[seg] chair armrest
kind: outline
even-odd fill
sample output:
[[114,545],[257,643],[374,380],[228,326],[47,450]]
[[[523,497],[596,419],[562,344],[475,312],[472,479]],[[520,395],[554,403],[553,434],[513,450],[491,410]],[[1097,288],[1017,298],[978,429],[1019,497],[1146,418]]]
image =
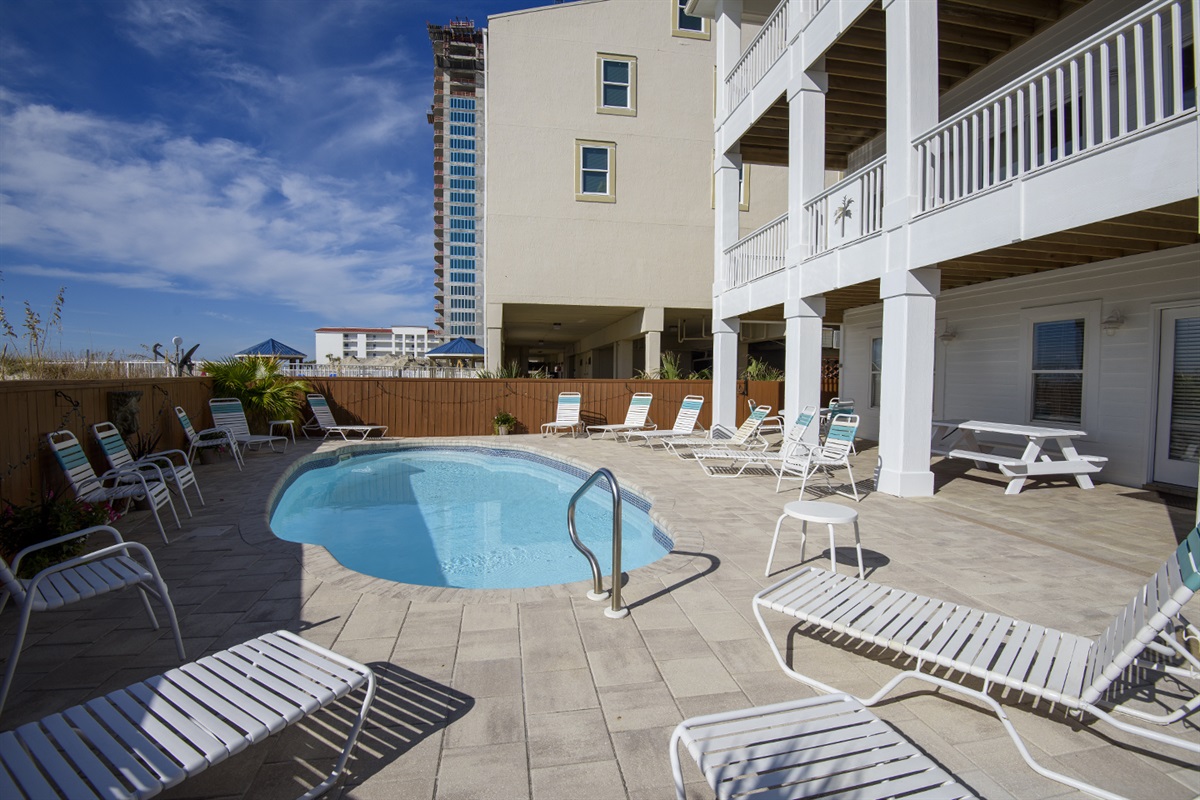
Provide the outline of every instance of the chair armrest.
[[120,533],[116,529],[106,525],[95,526],[31,545],[19,551],[13,558],[11,562],[11,569],[15,573],[22,558],[29,554],[38,550],[43,549],[94,533],[107,532],[111,534],[117,543],[125,543]]
[[138,461],[161,460],[175,466],[172,456],[178,455],[182,460],[183,464],[187,463],[186,455],[182,450],[172,449],[153,452],[145,456]]
[[[97,550],[50,566],[40,571],[31,578],[26,586],[26,591],[32,593],[43,579],[57,573],[67,571],[88,563],[111,557],[118,554],[129,556],[131,550],[140,553],[146,561],[145,565],[153,574],[157,575],[157,569],[149,550],[139,542],[127,542],[123,541]],[[17,569],[14,563],[13,570]]]
[[146,483],[146,472],[152,473],[152,479],[157,473],[157,480],[161,482],[165,480],[162,468],[155,463],[138,461],[126,466],[112,469],[102,475],[101,479],[111,475],[115,476],[118,482],[131,477],[137,477],[142,483]]

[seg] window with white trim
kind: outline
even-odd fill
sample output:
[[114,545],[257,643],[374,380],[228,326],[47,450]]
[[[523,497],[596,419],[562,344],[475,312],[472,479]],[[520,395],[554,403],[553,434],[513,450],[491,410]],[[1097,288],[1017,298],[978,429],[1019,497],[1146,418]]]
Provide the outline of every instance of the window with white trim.
[[635,116],[636,112],[637,63],[636,57],[597,53],[597,112],[602,113]]
[[1096,338],[1098,332],[1101,306],[1100,300],[1021,310],[1024,325],[1022,336],[1024,353],[1026,414],[1029,422],[1057,426],[1075,426],[1086,428],[1089,419],[1094,419],[1098,400],[1099,343]]
[[576,140],[576,199],[580,201],[597,202],[615,202],[615,143],[583,140]]
[[709,22],[707,18],[686,14],[687,0],[674,0],[672,35],[676,37],[700,39],[705,40],[710,40]]
[[870,356],[869,404],[872,409],[880,407],[882,364],[882,337],[875,337],[871,339]]

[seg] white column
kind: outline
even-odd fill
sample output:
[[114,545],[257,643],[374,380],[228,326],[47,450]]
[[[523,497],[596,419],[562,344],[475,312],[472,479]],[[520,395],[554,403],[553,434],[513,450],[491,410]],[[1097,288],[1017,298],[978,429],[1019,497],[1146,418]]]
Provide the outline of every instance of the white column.
[[[786,259],[788,265],[797,264],[808,255],[811,234],[803,212],[805,202],[819,194],[824,188],[825,162],[825,94],[829,85],[826,72],[811,70],[795,77],[788,90],[789,113],[788,196],[788,249]],[[823,65],[823,59],[817,63]]]
[[930,469],[930,445],[934,370],[936,297],[940,288],[940,270],[931,268],[886,273],[881,280],[880,295],[884,302],[877,491],[903,497],[933,496],[933,475]]
[[633,375],[633,340],[618,340],[615,344],[614,378],[631,378]]
[[739,240],[739,190],[738,171],[742,163],[740,154],[736,147],[728,153],[717,156],[714,175],[715,207],[714,246],[714,281],[713,285],[714,297],[718,295],[726,288],[725,261],[724,252]]
[[884,221],[885,229],[892,230],[910,220],[916,202],[915,161],[912,144],[916,137],[934,127],[938,121],[938,43],[937,2],[900,2],[884,0],[886,57],[887,114]]
[[[786,323],[785,377],[784,407],[787,413],[786,426],[790,428],[796,417],[805,406],[812,405],[820,409],[821,399],[822,324],[826,301],[822,295],[784,302],[784,312]],[[819,426],[814,424],[806,432],[803,440],[816,444],[818,440]]]
[[714,348],[713,375],[713,396],[712,423],[735,428],[737,415],[738,337],[740,322],[737,317],[724,320],[714,318],[713,331]]
[[714,30],[716,45],[716,117],[718,121],[723,121],[730,111],[726,104],[725,78],[741,57],[741,32],[742,0],[717,0],[714,18]]
[[651,373],[661,367],[661,331],[647,331],[645,334],[645,369],[647,373]]
[[487,328],[485,348],[485,369],[495,371],[503,367],[503,304],[488,304],[486,311]]

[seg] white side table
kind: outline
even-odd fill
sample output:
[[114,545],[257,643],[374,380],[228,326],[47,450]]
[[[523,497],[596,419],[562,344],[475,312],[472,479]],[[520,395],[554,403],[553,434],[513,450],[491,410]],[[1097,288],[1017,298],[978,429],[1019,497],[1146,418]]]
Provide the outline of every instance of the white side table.
[[832,571],[836,572],[837,563],[834,525],[852,523],[854,527],[854,533],[860,578],[865,578],[858,522],[858,513],[854,509],[828,502],[810,501],[794,501],[786,504],[781,515],[778,519],[765,571],[768,577],[771,573],[771,566],[783,521],[789,517],[801,520],[801,562],[803,558],[808,523],[826,524],[829,530],[830,540],[830,552]]
[[294,429],[294,420],[290,419],[284,420],[270,420],[268,433],[275,436],[277,428],[284,428],[290,435],[293,445],[296,443]]

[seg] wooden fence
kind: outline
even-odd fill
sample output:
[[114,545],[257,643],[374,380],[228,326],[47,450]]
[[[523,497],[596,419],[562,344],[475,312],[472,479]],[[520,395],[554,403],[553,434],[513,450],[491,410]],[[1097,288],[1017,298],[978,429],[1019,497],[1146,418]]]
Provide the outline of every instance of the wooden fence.
[[[632,393],[646,391],[655,395],[649,417],[662,428],[671,427],[685,395],[696,394],[706,397],[700,423],[711,424],[711,381],[353,378],[310,379],[312,390],[325,395],[338,421],[387,425],[389,435],[406,437],[484,435],[493,433],[491,419],[500,411],[508,411],[518,419],[517,433],[538,432],[542,423],[554,419],[558,392],[577,391],[582,394],[582,417],[587,424],[619,423],[624,419]],[[32,494],[62,487],[61,474],[45,444],[45,434],[62,429],[72,430],[83,444],[97,470],[107,462],[91,436],[90,425],[109,419],[108,393],[141,390],[139,433],[159,437],[156,449],[179,448],[186,443],[173,410],[176,405],[184,407],[197,429],[212,426],[206,402],[213,396],[209,378],[166,378],[100,381],[0,382],[0,497],[17,503],[27,501]],[[783,383],[738,381],[737,422],[741,422],[749,412],[747,398],[779,408],[783,400]]]

